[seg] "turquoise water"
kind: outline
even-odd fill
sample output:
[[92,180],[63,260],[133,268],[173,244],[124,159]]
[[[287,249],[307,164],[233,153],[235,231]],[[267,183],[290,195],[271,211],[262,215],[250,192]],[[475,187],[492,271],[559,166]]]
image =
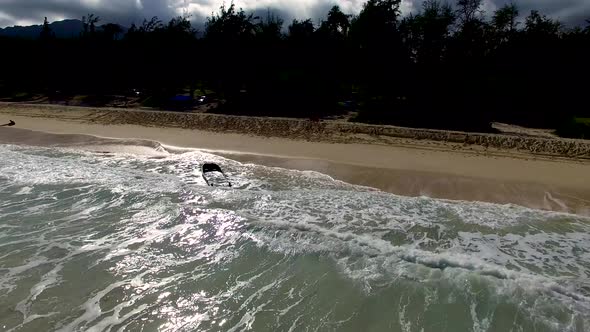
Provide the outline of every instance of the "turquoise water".
[[[100,147],[108,153],[76,149],[0,145],[0,330],[5,331],[141,331],[583,331],[590,330],[590,219],[583,217],[511,206],[402,197],[336,181],[322,174],[243,164],[201,151],[170,149],[155,145],[156,149],[141,148],[133,155],[124,148]],[[198,168],[203,162],[219,162],[235,184],[234,188],[206,188]]]

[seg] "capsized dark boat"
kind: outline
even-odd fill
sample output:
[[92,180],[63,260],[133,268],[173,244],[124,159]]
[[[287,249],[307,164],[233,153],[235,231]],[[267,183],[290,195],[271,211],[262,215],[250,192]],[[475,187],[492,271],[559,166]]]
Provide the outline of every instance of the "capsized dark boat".
[[208,186],[217,187],[232,187],[232,185],[228,178],[219,165],[211,163],[206,163],[202,165],[202,175],[204,179]]

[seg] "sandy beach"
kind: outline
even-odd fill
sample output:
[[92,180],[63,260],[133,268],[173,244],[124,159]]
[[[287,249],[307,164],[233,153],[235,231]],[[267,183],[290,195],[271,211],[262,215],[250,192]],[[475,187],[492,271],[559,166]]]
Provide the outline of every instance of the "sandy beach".
[[[515,204],[534,208],[590,215],[590,161],[584,157],[587,142],[579,142],[552,140],[551,145],[574,144],[577,157],[544,151],[536,152],[524,149],[505,149],[484,144],[462,144],[452,139],[420,139],[375,135],[361,135],[352,131],[348,136],[339,131],[336,135],[329,132],[331,124],[324,125],[324,131],[304,138],[299,130],[290,136],[279,127],[280,133],[269,132],[263,136],[255,129],[252,136],[241,131],[222,127],[215,131],[194,129],[175,121],[163,122],[157,127],[151,119],[154,112],[120,111],[60,107],[4,105],[0,106],[0,118],[7,121],[12,118],[17,125],[11,128],[0,128],[0,143],[38,145],[65,145],[87,141],[90,146],[97,142],[83,135],[122,139],[155,141],[171,146],[203,149],[243,162],[302,170],[312,170],[324,173],[342,181],[372,187],[399,195],[432,197],[445,199],[479,201],[506,204]],[[123,115],[124,121],[113,121],[113,111]],[[510,141],[510,137],[491,137],[489,141]],[[538,140],[547,147],[542,138],[525,138],[529,140]],[[440,137],[439,131],[431,133],[433,138]],[[100,149],[108,145],[108,141],[102,141]],[[168,118],[174,118],[174,113],[165,113]],[[272,127],[272,119],[263,125]],[[483,137],[481,133],[469,137]]]

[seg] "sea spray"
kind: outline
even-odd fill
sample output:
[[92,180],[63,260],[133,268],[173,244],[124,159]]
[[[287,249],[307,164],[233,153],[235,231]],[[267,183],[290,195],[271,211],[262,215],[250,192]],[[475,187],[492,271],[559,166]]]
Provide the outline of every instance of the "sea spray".
[[[590,219],[581,216],[528,209],[520,206],[402,197],[340,182],[322,174],[245,164],[195,150],[169,150],[165,147],[134,148],[132,144],[94,144],[51,147],[0,145],[0,284],[0,326],[7,330],[187,330],[302,330],[485,331],[489,330],[586,331],[590,323]],[[206,161],[220,164],[237,188],[207,188],[198,167]]]

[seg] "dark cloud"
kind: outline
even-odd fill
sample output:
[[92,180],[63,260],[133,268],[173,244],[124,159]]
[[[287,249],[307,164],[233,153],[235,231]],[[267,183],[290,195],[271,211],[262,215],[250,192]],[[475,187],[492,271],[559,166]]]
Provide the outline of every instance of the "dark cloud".
[[[585,24],[585,20],[590,18],[590,1],[586,0],[516,0],[515,2],[519,8],[521,16],[527,16],[531,10],[537,10],[544,14],[559,20],[568,25],[580,25]],[[512,1],[508,0],[491,0],[490,3],[492,3],[494,8],[498,8],[503,5]]]
[[[184,13],[190,13],[195,21],[201,23],[213,12],[217,11],[223,2],[219,0],[0,0],[0,26],[40,23],[46,15],[51,20],[57,20],[67,18],[80,18],[89,13],[94,13],[102,17],[104,21],[115,22],[126,25],[136,22],[141,22],[145,18],[157,16],[165,20]],[[346,12],[358,14],[365,0],[235,0],[237,6],[253,11],[264,17],[268,9],[281,16],[287,23],[294,18],[311,18],[315,21],[324,16],[332,5],[337,4]],[[583,24],[585,19],[590,18],[590,0],[516,0],[523,16],[528,14],[532,9],[536,9],[567,24]],[[415,11],[420,8],[422,0],[404,0],[402,10],[406,13]],[[489,13],[511,0],[486,0],[485,8]]]
[[0,0],[0,22],[9,22],[10,25],[22,23],[27,24],[35,22],[42,22],[44,17],[48,17],[51,20],[57,20],[65,18],[76,18],[80,19],[89,13],[93,13],[103,18],[104,21],[115,22],[123,24],[129,24],[134,21],[139,21],[146,17],[156,16],[167,17],[171,17],[175,15],[174,10],[165,5],[165,1],[155,0],[38,0]]

